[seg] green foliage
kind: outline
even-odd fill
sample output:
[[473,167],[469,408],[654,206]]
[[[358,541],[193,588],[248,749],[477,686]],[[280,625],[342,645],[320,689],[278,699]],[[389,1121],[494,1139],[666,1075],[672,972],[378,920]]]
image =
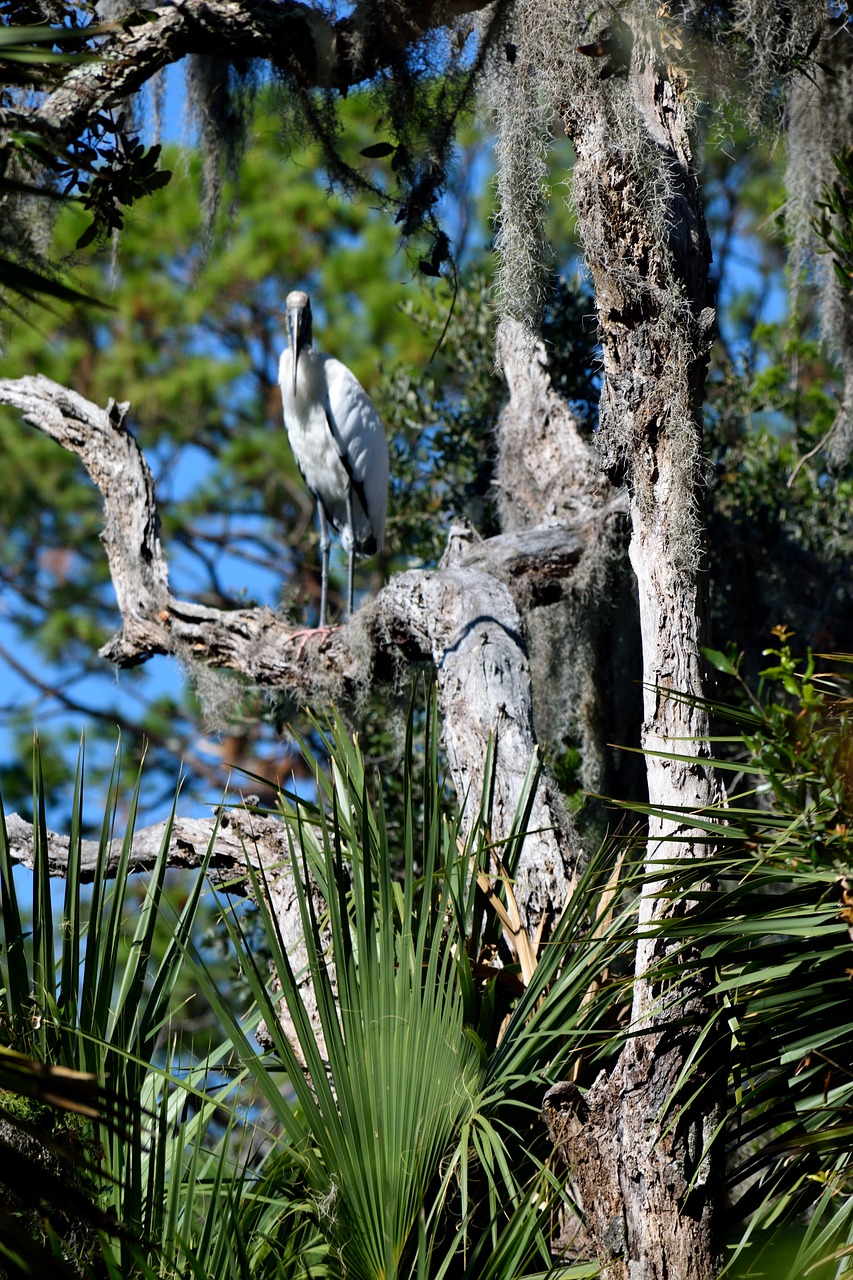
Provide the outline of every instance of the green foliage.
[[[100,236],[123,230],[125,223],[125,210],[138,200],[148,196],[167,185],[173,175],[167,170],[158,169],[157,164],[162,148],[158,145],[146,149],[137,137],[126,132],[124,112],[114,118],[112,114],[100,113],[89,123],[92,142],[85,145],[91,176],[77,181],[76,185],[84,209],[93,215],[93,221],[77,240],[76,249],[84,248]],[[79,163],[81,150],[79,146],[76,158]],[[99,160],[104,163],[94,167]]]
[[550,755],[548,762],[556,782],[567,801],[572,813],[579,812],[584,803],[585,797],[582,785],[582,754],[578,747],[569,747],[560,755]]
[[442,270],[455,274],[451,241],[441,225],[439,203],[447,190],[458,138],[468,122],[486,51],[501,24],[493,17],[488,28],[481,31],[474,50],[469,42],[473,27],[427,33],[404,57],[395,60],[393,74],[378,75],[362,98],[370,107],[371,125],[366,137],[352,136],[347,97],[334,90],[318,91],[306,89],[298,78],[291,78],[280,105],[287,133],[296,138],[310,137],[315,154],[337,189],[381,207],[386,217],[391,213],[403,242],[411,242],[413,262],[426,278],[436,278]]
[[[830,363],[819,339],[814,292],[808,280],[799,283],[796,311],[789,310],[786,270],[788,247],[779,213],[785,198],[779,156],[741,130],[733,130],[731,138],[708,148],[703,165],[703,185],[718,277],[719,337],[711,357],[705,410],[706,444],[710,457],[708,508],[713,643],[720,646],[733,636],[753,655],[771,627],[783,621],[815,648],[839,648],[845,644],[853,611],[848,565],[853,548],[853,487],[849,476],[829,477],[823,448],[835,418],[842,389],[841,371]],[[750,655],[750,679],[758,674]]]
[[[410,716],[395,827],[389,826],[382,779],[370,777],[358,745],[339,720],[313,726],[330,766],[315,769],[316,798],[282,797],[281,816],[291,835],[293,881],[306,942],[304,971],[287,951],[268,908],[263,874],[250,868],[274,983],[239,912],[226,912],[226,929],[257,1008],[242,1018],[196,946],[198,883],[171,929],[165,955],[153,966],[156,917],[164,910],[162,855],[136,915],[133,943],[124,949],[122,920],[134,802],[113,901],[104,899],[102,870],[85,913],[79,884],[80,776],[75,791],[70,864],[56,956],[40,787],[35,790],[37,857],[32,948],[28,957],[6,844],[0,844],[0,884],[6,945],[2,958],[3,1040],[50,1064],[91,1070],[81,1096],[90,1109],[74,1123],[83,1178],[78,1190],[97,1215],[71,1250],[83,1270],[101,1256],[115,1274],[196,1277],[333,1275],[490,1278],[589,1275],[589,1264],[551,1269],[548,1241],[556,1213],[573,1213],[538,1117],[543,1091],[557,1078],[588,1086],[624,1043],[640,873],[607,846],[587,866],[547,945],[539,951],[512,931],[512,881],[538,772],[532,765],[510,838],[498,849],[490,841],[489,787],[468,820],[448,807],[440,765],[435,705],[429,705],[419,742]],[[666,992],[692,967],[713,971],[720,1011],[697,1043],[691,1071],[712,1051],[720,1015],[730,1038],[731,1221],[744,1223],[734,1266],[741,1266],[768,1228],[815,1210],[796,1265],[810,1264],[852,1238],[853,1214],[848,1153],[853,1061],[848,1061],[849,941],[828,903],[838,847],[814,859],[814,831],[849,816],[849,771],[843,812],[825,786],[851,742],[846,691],[791,655],[788,634],[780,630],[759,691],[735,718],[745,759],[720,763],[758,780],[759,805],[739,794],[722,810],[689,816],[717,848],[702,887],[691,869],[658,863],[651,874],[666,878],[675,910],[660,927],[667,944],[653,979]],[[183,969],[226,1029],[227,1044],[194,1061],[187,1043],[168,1052],[169,1009]],[[54,1205],[46,1194],[41,1208],[49,1227],[39,1246],[67,1251],[71,1219],[90,1222],[74,1198]],[[737,652],[708,651],[709,660],[730,678],[741,679]],[[115,1124],[103,1088],[132,1106],[133,1126]],[[29,1115],[46,1143],[54,1126],[41,1101]],[[251,1032],[262,1015],[274,1048],[259,1056]],[[307,977],[320,1010],[322,1042],[311,1029]],[[248,1162],[259,1135],[267,1151],[261,1166]],[[105,817],[99,859],[113,825],[112,806]],[[284,1008],[292,1031],[286,1036],[278,1019]]]
[[[755,693],[741,673],[744,657],[734,648],[704,651],[712,666],[733,681],[741,696],[736,703],[710,703],[708,710],[734,732],[712,740],[720,755],[714,765],[737,785],[724,804],[701,812],[658,811],[659,818],[695,828],[708,847],[701,886],[696,884],[695,869],[668,864],[664,839],[655,873],[667,882],[673,912],[658,928],[672,945],[652,976],[664,991],[691,970],[714,975],[715,1023],[722,1019],[729,1043],[728,1166],[732,1275],[762,1275],[765,1249],[781,1233],[787,1241],[788,1268],[772,1272],[796,1280],[823,1261],[853,1256],[853,1175],[849,1142],[853,1112],[853,1050],[850,1039],[851,881],[837,876],[849,868],[853,806],[853,727],[849,686],[853,658],[831,654],[836,670],[819,671],[816,657],[795,658],[787,628],[778,627]],[[789,1248],[792,1228],[799,1227],[794,1249]],[[712,1044],[713,1022],[706,1031]]]
[[749,846],[778,865],[795,870],[804,862],[816,870],[843,872],[849,867],[853,843],[853,704],[850,697],[851,658],[836,654],[839,671],[817,672],[817,658],[810,652],[800,660],[791,649],[792,632],[781,626],[774,628],[777,646],[761,651],[772,662],[761,671],[757,694],[740,673],[744,658],[732,646],[728,653],[705,649],[705,656],[717,670],[732,678],[741,695],[739,710],[714,707],[725,718],[733,718],[740,729],[737,739],[727,741],[740,746],[734,766],[756,780],[754,793],[759,805],[751,818],[748,809],[738,811],[742,822],[749,828]]
[[[449,807],[438,764],[438,728],[430,708],[421,749],[410,725],[398,782],[375,780],[341,725],[315,726],[301,768],[316,784],[316,798],[283,801],[312,983],[322,1011],[323,1044],[309,1026],[303,974],[295,972],[255,877],[261,950],[244,915],[226,915],[227,947],[238,959],[276,1048],[263,1058],[198,936],[200,880],[169,915],[164,849],[141,897],[126,883],[139,789],[132,800],[115,893],[104,895],[104,860],[116,821],[118,778],[108,772],[92,898],[81,893],[82,768],[73,791],[69,877],[55,944],[46,832],[46,805],[62,796],[61,738],[40,759],[31,809],[37,832],[33,938],[25,939],[5,837],[0,843],[3,928],[1,1038],[50,1067],[87,1069],[96,1083],[91,1115],[63,1128],[82,1136],[82,1197],[93,1209],[75,1260],[120,1276],[372,1275],[514,1277],[549,1268],[550,1214],[571,1211],[536,1117],[546,1083],[570,1073],[586,1085],[619,1048],[632,954],[636,879],[629,867],[617,896],[611,848],[591,861],[544,952],[508,945],[513,870],[528,819],[522,802],[508,846],[492,847],[487,796],[470,824]],[[177,586],[217,603],[278,598],[282,576],[293,584],[286,606],[300,612],[315,594],[310,506],[284,440],[274,385],[284,294],[297,281],[317,293],[324,344],[350,363],[377,399],[393,432],[394,486],[388,538],[397,560],[434,563],[456,515],[494,533],[490,439],[504,392],[493,372],[487,272],[463,270],[442,351],[426,363],[449,312],[445,286],[425,294],[394,257],[395,233],[374,208],[324,193],[329,174],[397,201],[405,234],[423,231],[421,273],[432,277],[448,265],[448,243],[433,218],[468,81],[465,60],[416,96],[407,76],[331,104],[303,94],[301,114],[325,130],[326,173],[297,136],[285,185],[278,151],[266,144],[279,125],[262,98],[242,166],[202,255],[198,157],[170,154],[173,182],[121,121],[106,116],[64,169],[39,140],[11,134],[2,162],[42,161],[81,191],[84,206],[60,212],[55,247],[64,258],[126,221],[111,317],[60,305],[77,299],[16,263],[7,284],[57,301],[40,334],[17,330],[6,358],[10,373],[40,369],[99,401],[128,398],[155,469]],[[749,666],[735,652],[707,651],[711,665],[740,684],[746,699],[719,767],[756,782],[724,811],[688,816],[720,851],[708,864],[719,885],[697,890],[694,871],[669,876],[676,911],[662,929],[683,948],[663,961],[659,980],[670,990],[692,964],[713,972],[732,1048],[733,1213],[746,1221],[741,1257],[762,1227],[815,1208],[796,1267],[853,1242],[850,1166],[849,944],[827,904],[830,877],[848,866],[853,778],[851,714],[846,689],[795,658],[782,628],[753,696]],[[814,339],[811,313],[769,325],[763,317],[782,254],[779,234],[759,229],[779,203],[774,165],[741,149],[737,165],[712,155],[723,253],[746,234],[762,259],[762,283],[733,297],[723,326],[734,346],[717,355],[708,424],[717,467],[710,500],[716,634],[753,637],[782,617],[831,648],[849,598],[853,486],[829,489],[819,448],[834,418],[838,380]],[[6,416],[0,438],[5,481],[0,563],[16,635],[38,646],[37,682],[44,664],[87,678],[116,618],[99,542],[100,504],[71,460]],[[545,320],[555,385],[595,425],[590,301],[558,283]],[[200,710],[196,697],[152,699],[139,672],[126,678],[143,708],[128,728],[137,746],[147,731],[163,772],[189,744],[196,777],[216,778],[215,754],[195,748]],[[274,743],[249,692],[227,761],[274,778],[297,760]],[[849,289],[850,157],[840,158],[839,180],[818,205],[817,229]],[[205,992],[232,1044],[169,1043],[187,981]],[[49,1203],[29,1268],[46,1273],[44,1248],[68,1254],[68,1208]],[[80,266],[85,289],[106,296],[110,266],[102,252]],[[63,694],[66,707],[114,719],[110,699]],[[43,1101],[23,1115],[47,1146],[57,1133]],[[268,1156],[258,1168],[248,1157],[261,1095]],[[113,1121],[105,1080],[140,1122],[134,1134]],[[571,752],[560,762],[564,784],[574,790],[580,762]],[[296,1031],[297,1050],[277,1022],[282,998]],[[2,774],[6,794],[23,785],[16,762]],[[321,903],[304,886],[307,867],[324,890]],[[688,1070],[714,1041],[711,1026]],[[256,1089],[246,1118],[244,1078]],[[317,747],[331,765],[315,771]]]
[[[563,1201],[559,1178],[549,1170],[547,1138],[536,1119],[545,1087],[575,1062],[584,1079],[613,1051],[615,1006],[625,998],[618,974],[632,949],[630,906],[615,905],[612,861],[603,854],[585,874],[542,955],[521,948],[512,965],[498,967],[493,960],[504,916],[512,910],[511,876],[520,848],[537,771],[532,771],[508,844],[498,851],[488,839],[488,797],[474,823],[445,810],[434,705],[427,711],[424,748],[415,749],[411,724],[403,763],[405,820],[394,848],[389,843],[382,783],[369,783],[358,744],[336,720],[325,738],[331,765],[316,775],[317,802],[285,797],[282,814],[292,836],[292,866],[307,950],[307,971],[295,970],[267,910],[263,878],[253,875],[277,976],[274,992],[235,921],[231,933],[273,1044],[273,1054],[262,1060],[222,1000],[216,1005],[243,1063],[281,1125],[284,1145],[268,1164],[263,1180],[244,1194],[244,1223],[262,1227],[260,1244],[248,1246],[258,1265],[277,1259],[281,1275],[300,1275],[296,1254],[310,1255],[313,1275],[496,1277],[520,1276],[552,1266],[547,1244],[549,1217]],[[322,1026],[322,1044],[310,1026],[305,984],[309,974]],[[283,1007],[293,1034],[285,1035],[278,1020]],[[307,888],[307,872],[318,885],[322,902]],[[277,1083],[283,1069],[295,1100]],[[588,1274],[561,1267],[555,1275]]]
[[[459,287],[440,350],[428,367],[414,370],[400,363],[386,383],[384,406],[392,437],[391,466],[394,500],[389,522],[388,542],[405,550],[410,563],[435,564],[446,546],[447,531],[454,518],[467,516],[485,536],[497,531],[492,484],[494,465],[493,434],[497,416],[505,400],[505,388],[494,367],[494,315],[484,303],[489,285],[482,275],[473,274]],[[444,325],[433,311],[409,306],[405,311],[434,346],[441,342]]]
[[[848,567],[853,548],[853,479],[844,476],[830,482],[821,450],[835,418],[840,381],[815,340],[794,323],[760,324],[753,327],[748,344],[732,364],[721,364],[713,376],[708,416],[708,442],[714,462],[709,498],[709,565],[712,595],[712,628],[717,645],[734,636],[753,654],[771,627],[784,622],[815,647],[831,649],[843,646],[853,614],[853,598]],[[757,664],[749,657],[750,677],[757,676]]]
[[92,1075],[47,1065],[0,1047],[0,1162],[4,1171],[14,1170],[14,1180],[4,1182],[4,1209],[0,1221],[0,1264],[5,1277],[80,1276],[79,1263],[70,1266],[64,1239],[75,1238],[79,1252],[87,1252],[87,1235],[94,1239],[99,1231],[115,1234],[115,1222],[97,1206],[99,1182],[97,1171],[99,1149],[92,1137],[92,1118],[100,1117],[114,1132],[128,1134],[132,1121],[128,1110]]
[[[66,284],[40,247],[39,215],[48,227],[54,203],[66,201],[74,188],[83,195],[85,207],[96,215],[81,243],[90,243],[99,233],[123,227],[122,207],[163,185],[169,175],[155,170],[159,148],[145,149],[124,131],[124,117],[116,125],[111,116],[102,114],[93,119],[85,140],[77,140],[69,150],[59,144],[49,128],[34,120],[29,126],[5,129],[0,147],[0,199],[5,215],[0,233],[0,297],[11,313],[18,314],[17,300],[35,303],[49,309],[52,303],[105,306],[97,297]],[[10,106],[17,113],[21,101],[14,96],[16,90],[43,91],[54,88],[65,71],[97,57],[97,39],[110,29],[90,22],[85,3],[68,12],[66,26],[16,25],[16,5],[4,2],[0,30],[0,66],[4,72],[0,106]],[[24,16],[29,23],[38,15],[29,10]],[[113,136],[114,146],[105,142],[106,132]]]
[[694,905],[690,917],[668,921],[660,931],[670,939],[683,939],[654,977],[664,985],[690,970],[712,970],[718,1007],[714,1017],[722,1021],[729,1053],[728,1156],[729,1227],[733,1268],[743,1266],[772,1233],[799,1226],[800,1249],[789,1270],[773,1273],[796,1280],[814,1263],[851,1240],[853,1205],[849,1144],[853,1073],[849,1032],[851,942],[827,899],[832,891],[831,876],[808,869],[805,855],[798,869],[750,848],[737,806],[729,823],[718,813],[699,820],[717,849],[702,869],[711,878],[698,888],[662,858],[659,870],[670,876],[673,898],[689,897]]
[[[181,1022],[174,1005],[189,938],[196,927],[203,880],[199,875],[178,914],[171,913],[167,945],[156,948],[158,919],[165,908],[165,875],[172,819],[166,825],[163,841],[146,889],[131,914],[130,864],[140,780],[129,802],[124,839],[114,838],[120,784],[117,764],[107,796],[89,894],[83,893],[83,765],[81,753],[74,789],[64,898],[58,919],[54,916],[44,798],[37,750],[34,762],[34,875],[32,937],[27,938],[14,878],[5,821],[0,810],[0,886],[4,943],[0,964],[0,1043],[18,1056],[36,1060],[32,1092],[40,1103],[24,1117],[18,1107],[17,1128],[26,1123],[32,1191],[2,1223],[8,1254],[18,1257],[21,1228],[35,1235],[35,1249],[74,1258],[75,1274],[145,1274],[201,1274],[200,1249],[205,1241],[235,1265],[230,1224],[210,1222],[210,1177],[217,1179],[215,1195],[232,1194],[237,1170],[226,1140],[213,1138],[211,1127],[222,1106],[233,1100],[240,1074],[230,1071],[221,1045],[195,1062],[189,1044],[180,1044]],[[107,858],[119,846],[112,893],[107,893]],[[77,1171],[74,1180],[57,1181],[56,1159]],[[56,1105],[78,1112],[72,1121],[54,1119]],[[42,1255],[40,1274],[53,1273]]]
[[[0,821],[0,887],[5,946],[0,958],[0,1032],[17,1056],[0,1048],[0,1085],[35,1099],[15,1106],[35,1145],[37,1169],[55,1152],[79,1172],[59,1185],[37,1180],[38,1227],[29,1254],[18,1245],[33,1229],[28,1202],[0,1217],[0,1248],[21,1273],[193,1278],[339,1275],[419,1277],[466,1276],[480,1280],[592,1274],[588,1265],[553,1269],[547,1243],[554,1213],[570,1211],[537,1114],[546,1085],[568,1072],[588,1081],[616,1050],[633,938],[631,875],[619,886],[610,848],[593,860],[540,955],[516,933],[516,953],[499,966],[494,957],[514,909],[511,884],[539,771],[532,766],[511,834],[500,850],[490,842],[488,796],[473,822],[448,809],[439,765],[436,708],[430,705],[420,743],[410,717],[403,767],[403,822],[391,845],[381,782],[369,780],[360,751],[339,720],[317,731],[331,756],[329,770],[316,772],[317,801],[283,798],[281,817],[292,837],[294,881],[324,1038],[318,1043],[308,1021],[302,973],[295,972],[267,907],[262,876],[249,868],[278,986],[272,983],[241,912],[226,913],[229,937],[257,1003],[244,1018],[196,945],[201,876],[171,927],[165,952],[156,957],[157,919],[167,908],[163,871],[169,830],[127,936],[128,871],[139,784],[133,792],[112,895],[105,893],[105,860],[116,822],[117,774],[108,798],[88,902],[81,888],[82,761],[76,780],[64,903],[55,922],[37,756],[34,796],[36,842],[32,942],[27,948],[5,831]],[[228,1041],[199,1059],[189,1040],[173,1043],[177,985],[187,966],[227,1031]],[[275,1050],[261,1057],[251,1035],[262,1013]],[[277,1016],[283,1000],[296,1035],[285,1037]],[[321,899],[305,889],[307,867],[320,885]],[[56,1104],[77,1113],[56,1122]],[[261,1164],[252,1153],[260,1140],[266,1153]]]
[[777,806],[792,814],[801,815],[811,838],[813,865],[833,865],[841,869],[849,864],[853,818],[853,715],[850,697],[838,692],[838,676],[815,676],[815,659],[810,653],[802,664],[792,654],[784,628],[779,628],[780,647],[762,651],[775,661],[761,672],[764,688],[781,686],[788,698],[765,697],[762,709],[762,722],[755,733],[744,736],[753,761],[772,790]]
[[846,293],[853,291],[853,147],[832,158],[839,176],[830,187],[825,188],[816,205],[820,213],[812,220],[815,233],[823,243],[824,251],[832,254],[832,265],[839,283]]
[[[499,533],[494,485],[496,423],[508,396],[504,381],[495,367],[494,333],[496,317],[490,304],[490,279],[477,267],[463,275],[447,323],[433,311],[408,305],[404,309],[436,348],[428,368],[413,371],[400,364],[387,380],[382,394],[386,418],[393,435],[391,466],[395,499],[389,523],[389,541],[406,549],[410,560],[428,565],[437,562],[445,547],[448,529],[455,519],[467,518],[484,538]],[[555,275],[549,285],[543,334],[554,389],[576,407],[580,419],[591,431],[596,417],[597,393],[593,378],[595,332],[582,318],[592,310],[592,300],[581,287]]]

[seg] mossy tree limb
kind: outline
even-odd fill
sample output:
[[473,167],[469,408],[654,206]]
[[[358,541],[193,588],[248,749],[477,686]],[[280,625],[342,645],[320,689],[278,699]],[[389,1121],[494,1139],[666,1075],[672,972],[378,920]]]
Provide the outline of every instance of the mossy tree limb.
[[334,20],[298,0],[254,0],[251,5],[234,0],[184,0],[181,4],[146,10],[144,22],[118,24],[101,39],[98,61],[80,68],[44,101],[29,123],[62,141],[69,142],[85,129],[95,113],[115,106],[140,90],[159,71],[193,53],[229,59],[259,58],[304,86],[346,90],[367,80],[392,64],[412,42],[465,12],[483,7],[482,1],[388,4],[358,4],[344,17]]
[[[644,726],[650,805],[697,810],[720,799],[718,785],[707,761],[707,715],[695,704],[666,694],[687,690],[700,697],[703,687],[701,648],[707,608],[702,489],[701,410],[706,364],[714,317],[707,290],[710,248],[692,164],[688,75],[663,56],[658,36],[630,12],[634,26],[624,25],[618,51],[625,61],[613,77],[600,77],[601,64],[588,67],[588,93],[567,94],[566,126],[577,151],[574,191],[581,233],[596,292],[603,357],[600,438],[607,469],[630,485],[631,561],[637,581],[643,656]],[[583,1126],[552,1122],[552,1133],[567,1161],[586,1216],[586,1228],[608,1280],[684,1275],[709,1280],[718,1272],[720,1154],[706,1148],[720,1114],[722,1078],[705,1079],[698,1065],[690,1075],[691,1100],[679,1095],[676,1084],[701,1029],[715,1012],[699,980],[695,990],[663,991],[650,975],[663,950],[654,926],[671,910],[659,864],[696,860],[699,881],[704,847],[690,827],[652,818],[647,851],[649,883],[641,913],[631,1025],[635,1033],[610,1076],[602,1074],[583,1102]],[[653,753],[676,753],[693,757],[684,764]],[[682,1108],[673,1124],[672,1107]]]

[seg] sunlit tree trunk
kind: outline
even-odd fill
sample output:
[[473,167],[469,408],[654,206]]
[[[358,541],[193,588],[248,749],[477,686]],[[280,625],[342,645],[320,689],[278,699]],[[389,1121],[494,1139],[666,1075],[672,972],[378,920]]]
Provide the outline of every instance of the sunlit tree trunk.
[[[665,810],[696,810],[718,799],[717,783],[706,761],[707,715],[701,708],[668,692],[702,695],[702,648],[707,596],[702,491],[701,402],[713,317],[706,295],[710,248],[691,162],[683,76],[662,57],[656,40],[626,28],[619,45],[627,60],[612,88],[601,88],[565,118],[578,155],[575,188],[579,224],[596,289],[604,369],[600,435],[605,465],[629,485],[632,534],[629,554],[637,580],[642,638],[644,703],[643,735],[650,805]],[[545,1114],[567,1162],[586,1219],[585,1245],[598,1255],[608,1280],[674,1277],[709,1280],[719,1268],[720,1153],[706,1148],[718,1122],[725,1072],[695,1064],[687,1087],[678,1089],[679,1076],[703,1026],[714,1021],[714,1007],[700,978],[668,989],[655,978],[654,967],[667,953],[655,927],[672,908],[663,892],[667,864],[697,860],[696,881],[701,882],[703,848],[689,822],[657,816],[649,821],[646,892],[641,911],[631,1023],[632,1037],[611,1076],[601,1075],[583,1100],[568,1085],[549,1098]],[[691,757],[684,763],[666,758],[667,752]]]

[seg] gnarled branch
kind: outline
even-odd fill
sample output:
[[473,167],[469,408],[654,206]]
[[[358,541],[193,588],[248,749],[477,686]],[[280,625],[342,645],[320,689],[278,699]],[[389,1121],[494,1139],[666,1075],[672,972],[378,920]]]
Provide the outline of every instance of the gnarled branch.
[[[223,610],[178,599],[171,594],[167,561],[161,544],[153,479],[142,452],[127,425],[128,406],[111,403],[106,410],[42,376],[0,381],[0,402],[18,407],[26,421],[78,455],[103,496],[105,513],[103,540],[122,621],[121,631],[102,649],[102,656],[119,665],[135,665],[159,653],[235,671],[258,686],[284,690],[304,700],[325,705],[331,696],[344,701],[370,680],[390,679],[413,662],[429,662],[436,668],[441,712],[454,785],[472,817],[483,789],[487,742],[491,733],[496,741],[491,835],[498,841],[508,838],[529,763],[537,749],[527,649],[519,604],[529,593],[528,579],[547,573],[554,579],[569,575],[620,503],[591,512],[574,523],[524,531],[483,542],[457,529],[440,569],[399,574],[345,627],[295,645],[299,633],[270,608]],[[516,893],[527,928],[536,929],[545,911],[559,910],[569,891],[579,851],[573,827],[554,789],[545,782],[538,789],[520,861]]]
[[[194,819],[174,818],[169,833],[168,862],[173,869],[193,870],[201,866],[212,843],[213,847],[208,866],[209,877],[216,883],[242,885],[246,878],[247,857],[251,855],[253,864],[270,874],[290,866],[290,848],[284,824],[278,819],[253,813],[243,808],[224,811],[217,817]],[[150,871],[155,864],[168,828],[166,821],[134,831],[130,872]],[[17,814],[6,815],[6,828],[11,862],[33,869],[35,856],[33,826]],[[70,842],[67,836],[49,830],[47,841],[48,863],[51,875],[61,878],[67,876]],[[99,869],[99,844],[92,840],[82,840],[80,854],[80,881],[91,884]],[[120,863],[122,840],[115,839],[107,851],[104,869],[107,878],[115,878]]]
[[464,13],[485,7],[486,0],[434,0],[426,4],[413,0],[360,0],[345,17],[333,20],[319,8],[294,0],[185,0],[147,11],[147,21],[118,28],[101,40],[99,61],[78,66],[28,119],[34,126],[66,144],[78,135],[97,112],[110,108],[138,91],[159,71],[193,53],[229,59],[260,59],[306,86],[344,90],[368,80],[383,68],[391,65],[413,41]]

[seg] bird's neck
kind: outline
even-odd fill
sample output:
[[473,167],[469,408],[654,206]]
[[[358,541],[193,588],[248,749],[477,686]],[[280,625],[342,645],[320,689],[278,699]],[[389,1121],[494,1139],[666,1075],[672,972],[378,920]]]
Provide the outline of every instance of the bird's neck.
[[300,350],[297,368],[297,399],[307,399],[314,402],[322,398],[321,393],[325,389],[323,375],[323,363],[319,354],[312,346],[308,345]]

